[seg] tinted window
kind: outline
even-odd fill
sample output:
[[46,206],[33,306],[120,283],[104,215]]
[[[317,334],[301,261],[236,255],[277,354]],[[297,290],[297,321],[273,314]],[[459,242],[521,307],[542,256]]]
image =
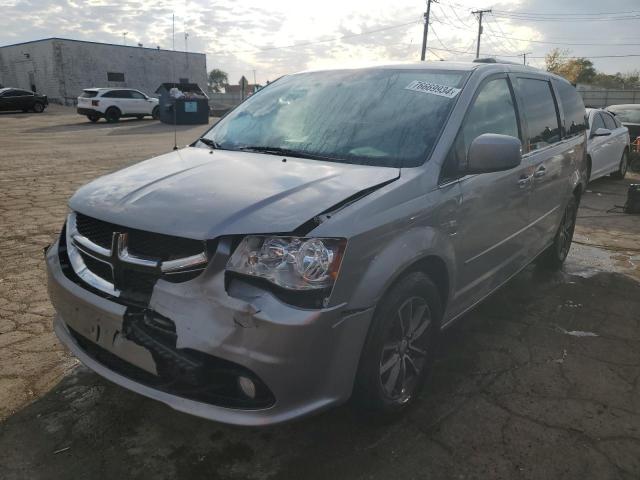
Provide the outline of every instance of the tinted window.
[[116,72],[107,72],[107,80],[110,82],[123,82],[125,81],[125,77],[124,73]]
[[607,129],[613,130],[617,128],[617,126],[614,120],[610,115],[605,113],[601,113],[601,115],[604,121],[605,125]]
[[586,115],[584,105],[582,99],[576,89],[570,83],[563,81],[556,81],[555,84],[557,88],[564,115],[562,123],[564,136],[570,137],[581,134],[587,128],[586,121]]
[[483,134],[490,133],[508,135],[519,138],[518,125],[513,99],[509,85],[505,78],[490,81],[483,85],[466,115],[463,125],[456,138],[454,146],[446,163],[443,178],[455,178],[458,172],[463,171],[466,167],[466,161],[469,148],[474,139]]
[[457,97],[466,72],[441,70],[395,69],[378,69],[346,70],[302,73],[281,78],[248,99],[215,125],[205,136],[226,149],[237,150],[254,146],[288,150],[291,154],[324,160],[389,167],[415,167],[425,162],[437,140]]
[[114,91],[109,91],[103,94],[102,97],[111,98],[131,98],[130,93],[129,91],[125,90],[112,90]]
[[552,94],[550,83],[548,81],[533,79],[517,78],[516,83],[518,91],[523,103],[522,110],[527,123],[528,137],[528,147],[524,149],[526,152],[537,150],[543,148],[560,140],[560,132],[557,113],[555,103]]
[[84,91],[81,95],[81,97],[86,98],[91,98],[96,97],[96,96],[98,92],[96,91]]
[[598,128],[606,128],[604,122],[601,117],[601,116],[598,112],[593,115],[592,121],[592,125],[590,126],[591,132],[595,132]]
[[142,93],[135,91],[130,91],[130,94],[131,98],[136,99],[146,99],[146,98]]
[[8,97],[12,97],[21,96],[22,94],[20,91],[16,90],[9,90],[4,93],[3,97],[7,98]]

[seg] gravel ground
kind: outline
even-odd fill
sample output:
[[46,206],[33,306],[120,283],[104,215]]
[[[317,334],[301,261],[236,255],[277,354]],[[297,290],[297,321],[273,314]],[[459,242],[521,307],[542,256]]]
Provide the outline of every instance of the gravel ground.
[[[582,202],[575,242],[563,273],[549,275],[530,267],[455,326],[445,332],[434,379],[410,413],[392,425],[365,418],[347,406],[283,426],[255,429],[228,427],[185,415],[108,383],[81,366],[61,348],[51,330],[53,311],[46,294],[42,249],[59,232],[66,209],[66,200],[79,185],[97,176],[171,149],[173,142],[172,128],[150,120],[93,125],[66,108],[52,106],[45,114],[0,114],[0,250],[0,475],[3,479],[176,478],[252,479],[345,478],[415,478],[640,479],[640,218],[606,211],[623,202],[626,185],[639,176],[620,182],[604,179],[592,183]],[[181,146],[196,138],[206,127],[179,127],[178,140]]]

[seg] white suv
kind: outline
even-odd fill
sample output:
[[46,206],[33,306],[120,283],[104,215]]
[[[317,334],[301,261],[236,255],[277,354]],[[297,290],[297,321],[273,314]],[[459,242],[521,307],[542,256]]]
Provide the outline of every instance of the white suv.
[[143,93],[135,89],[113,88],[94,88],[83,90],[83,94],[77,98],[77,113],[84,115],[92,122],[97,122],[101,117],[105,118],[107,122],[116,122],[122,117],[136,117],[141,119],[145,116],[151,116],[156,120],[159,116],[159,103],[158,99],[150,97]]

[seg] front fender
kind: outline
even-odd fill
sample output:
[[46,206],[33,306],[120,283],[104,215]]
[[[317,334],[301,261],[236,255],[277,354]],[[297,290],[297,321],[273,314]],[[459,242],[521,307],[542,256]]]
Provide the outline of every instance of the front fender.
[[[347,275],[336,286],[338,290],[341,284],[348,284],[355,285],[349,298],[343,299],[348,302],[350,309],[359,309],[368,308],[375,305],[393,283],[408,269],[418,261],[434,256],[443,261],[446,267],[448,277],[449,299],[455,284],[455,255],[452,243],[449,236],[432,227],[416,226],[409,228],[401,234],[394,233],[393,238],[381,249],[375,253],[360,273],[359,278],[353,278],[353,274]],[[347,272],[354,271],[347,265]]]

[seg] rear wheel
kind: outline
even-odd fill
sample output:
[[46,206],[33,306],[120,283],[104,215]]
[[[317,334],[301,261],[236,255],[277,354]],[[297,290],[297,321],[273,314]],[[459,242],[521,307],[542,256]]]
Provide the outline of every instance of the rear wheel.
[[629,159],[629,155],[626,149],[623,153],[619,166],[618,170],[610,175],[616,179],[624,179],[626,175],[628,168]]
[[87,115],[87,117],[90,122],[94,123],[98,122],[100,117],[96,114],[91,114]]
[[431,280],[423,272],[412,272],[397,282],[383,298],[376,309],[368,337],[361,358],[353,397],[360,406],[378,413],[391,415],[403,412],[411,405],[420,391],[433,366],[434,356],[441,324],[442,306],[438,290]]
[[113,123],[118,122],[121,116],[121,113],[119,109],[114,107],[111,107],[106,110],[105,114],[105,118],[109,123]]
[[565,208],[561,222],[552,245],[545,250],[537,263],[541,266],[550,270],[559,270],[562,266],[569,252],[571,245],[574,232],[578,208],[578,198],[574,195]]
[[44,104],[40,103],[41,102],[36,102],[35,104],[34,102],[33,108],[32,106],[34,112],[37,113],[42,113],[44,110],[45,109]]

